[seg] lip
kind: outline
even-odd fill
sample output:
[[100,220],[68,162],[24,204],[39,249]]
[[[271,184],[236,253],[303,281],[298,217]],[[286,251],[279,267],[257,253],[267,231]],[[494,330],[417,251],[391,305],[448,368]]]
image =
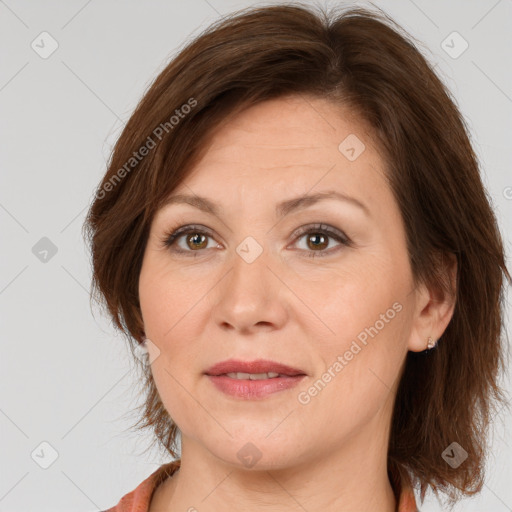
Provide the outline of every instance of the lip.
[[217,389],[229,396],[241,399],[249,400],[265,398],[275,393],[295,387],[300,381],[306,377],[305,375],[295,376],[287,376],[258,380],[237,379],[231,378],[225,375],[213,376],[207,375],[208,379],[215,385]]
[[[209,368],[205,373],[208,378],[216,387],[220,391],[232,397],[248,400],[259,399],[267,397],[275,393],[289,389],[296,386],[307,375],[303,371],[283,364],[268,360],[243,361],[237,360],[228,360],[216,364]],[[281,376],[273,378],[256,380],[242,379],[235,379],[225,375],[232,372],[239,373],[262,373],[275,372]]]
[[218,376],[232,372],[253,373],[264,373],[273,372],[292,377],[294,376],[305,375],[304,371],[274,361],[261,359],[250,361],[245,361],[230,359],[216,364],[209,368],[205,373],[210,376]]

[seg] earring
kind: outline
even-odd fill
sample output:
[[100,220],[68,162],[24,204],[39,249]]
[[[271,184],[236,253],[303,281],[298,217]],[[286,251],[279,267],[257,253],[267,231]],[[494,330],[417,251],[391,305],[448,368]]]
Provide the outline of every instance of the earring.
[[427,345],[427,349],[429,350],[435,347],[436,343],[436,341],[434,341],[432,337],[429,337],[428,340]]

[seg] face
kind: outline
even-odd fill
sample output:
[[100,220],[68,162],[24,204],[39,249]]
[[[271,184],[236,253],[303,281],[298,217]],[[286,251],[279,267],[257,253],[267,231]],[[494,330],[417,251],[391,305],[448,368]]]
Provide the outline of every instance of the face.
[[[286,97],[262,103],[239,114],[217,131],[203,159],[171,194],[205,198],[216,206],[214,213],[177,200],[162,207],[153,219],[139,280],[139,294],[146,336],[150,341],[151,370],[165,409],[181,430],[182,448],[238,466],[247,465],[247,455],[258,460],[258,467],[284,467],[326,456],[349,445],[367,447],[372,443],[386,444],[394,396],[407,351],[412,348],[416,301],[401,215],[384,175],[384,164],[367,126],[352,114],[322,99]],[[206,374],[214,364],[232,359],[244,361],[269,360],[300,370],[302,377],[279,377],[279,385],[269,379],[253,385],[227,377],[213,377]],[[243,395],[232,395],[215,384],[222,381],[228,390],[240,389]],[[167,239],[180,228],[173,241]]]

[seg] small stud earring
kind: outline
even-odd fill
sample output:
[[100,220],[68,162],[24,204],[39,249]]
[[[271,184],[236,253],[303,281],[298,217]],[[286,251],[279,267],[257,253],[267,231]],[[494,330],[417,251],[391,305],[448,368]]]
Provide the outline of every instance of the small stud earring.
[[429,350],[433,348],[436,344],[436,343],[431,336],[428,338],[427,349]]

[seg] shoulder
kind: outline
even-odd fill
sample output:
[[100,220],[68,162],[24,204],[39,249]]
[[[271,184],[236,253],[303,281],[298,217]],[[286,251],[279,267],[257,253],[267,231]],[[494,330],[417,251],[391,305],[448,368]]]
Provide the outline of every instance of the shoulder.
[[397,508],[397,512],[420,512],[417,506],[413,489],[408,486],[403,486],[400,492],[398,504]]
[[110,508],[100,512],[147,512],[153,495],[158,486],[176,471],[179,467],[181,462],[178,458],[178,460],[163,464],[152,473],[133,490],[122,497],[117,504]]

